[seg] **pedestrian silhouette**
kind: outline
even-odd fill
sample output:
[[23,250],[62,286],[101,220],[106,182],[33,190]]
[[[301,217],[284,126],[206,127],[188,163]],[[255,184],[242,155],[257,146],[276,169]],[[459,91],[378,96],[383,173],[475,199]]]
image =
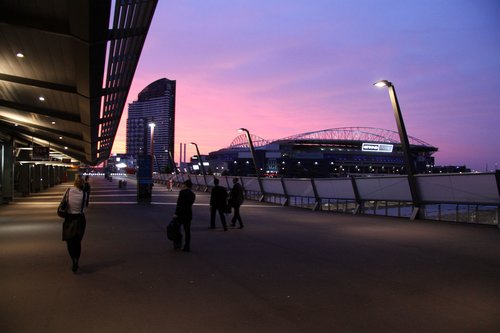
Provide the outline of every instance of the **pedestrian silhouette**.
[[243,189],[241,185],[238,178],[233,178],[233,186],[230,192],[230,196],[229,201],[232,208],[234,208],[234,213],[233,217],[231,221],[231,226],[235,226],[237,220],[239,223],[239,227],[241,230],[244,226],[240,214],[240,206],[244,203],[244,198]]
[[209,229],[215,229],[215,225],[216,213],[218,212],[224,231],[227,231],[227,226],[225,216],[224,214],[226,209],[227,203],[227,194],[226,189],[219,185],[219,179],[215,178],[214,181],[214,187],[212,188],[210,200],[210,224]]
[[[184,182],[184,187],[179,193],[174,218],[177,218],[180,224],[183,226],[185,239],[183,251],[190,251],[191,231],[192,210],[192,206],[195,200],[196,196],[192,190],[192,183],[189,179]],[[182,244],[176,244],[175,247],[180,248]]]

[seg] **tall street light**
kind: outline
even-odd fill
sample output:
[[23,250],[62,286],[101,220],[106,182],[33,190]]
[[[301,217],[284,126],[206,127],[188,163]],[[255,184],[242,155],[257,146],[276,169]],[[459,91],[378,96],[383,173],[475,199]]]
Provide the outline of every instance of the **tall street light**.
[[254,145],[253,144],[250,133],[246,128],[241,128],[237,130],[240,132],[245,132],[249,145],[251,153],[252,158],[254,165],[257,179],[262,196],[259,201],[263,201],[264,197],[264,191],[263,186],[261,182],[259,169],[256,162]]
[[237,130],[240,132],[245,132],[249,145],[251,153],[251,156],[254,164],[256,175],[258,178],[260,175],[260,173],[256,162],[254,145],[253,144],[250,133],[249,132],[246,128],[241,128]]
[[177,168],[172,155],[171,151],[167,150],[164,151],[168,154],[170,162],[171,162],[171,165],[173,169],[172,170],[176,175],[178,172]]
[[415,167],[411,153],[409,141],[396,93],[394,86],[391,81],[381,80],[374,83],[375,86],[380,87],[387,87],[394,113],[395,118],[397,125],[403,152],[405,164],[407,171],[409,185],[414,208],[411,219],[419,218],[418,217],[420,202],[418,190],[414,175],[415,173]]
[[208,189],[208,184],[207,182],[205,169],[203,163],[199,149],[197,144],[193,142],[190,143],[190,144],[195,146],[197,153],[199,164],[202,171],[203,176],[206,188],[207,191]]
[[150,174],[151,180],[150,178],[149,193],[149,199],[150,201],[152,196],[153,182],[153,171],[154,151],[154,130],[156,125],[154,121],[154,120],[148,124],[150,128],[151,135],[150,144],[150,156],[151,154],[150,163]]
[[149,123],[149,124],[151,135],[151,140],[150,138],[151,145],[150,149],[151,161],[151,178],[153,175],[153,170],[154,152],[154,130],[156,125],[153,121]]

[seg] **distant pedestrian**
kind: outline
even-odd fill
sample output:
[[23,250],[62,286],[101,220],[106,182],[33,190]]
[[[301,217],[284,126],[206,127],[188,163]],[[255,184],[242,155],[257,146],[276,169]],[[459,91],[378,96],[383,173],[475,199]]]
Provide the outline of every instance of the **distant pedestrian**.
[[227,226],[225,216],[225,212],[227,204],[227,194],[226,189],[219,185],[219,179],[215,178],[214,181],[214,186],[211,192],[210,203],[210,224],[209,229],[215,229],[215,223],[216,213],[218,212],[224,231],[227,231]]
[[72,270],[75,274],[79,268],[79,261],[81,253],[81,244],[86,228],[86,220],[84,210],[86,199],[86,194],[83,190],[85,181],[79,176],[76,177],[73,187],[68,189],[66,194],[68,203],[67,212],[63,225],[63,240],[67,242],[67,249],[72,261]]
[[231,226],[235,226],[237,220],[239,223],[239,227],[241,230],[244,226],[240,214],[240,207],[244,201],[244,195],[242,186],[239,183],[239,179],[235,177],[233,180],[233,186],[230,192],[230,196],[229,201],[233,209],[234,207],[234,213],[233,217],[231,221]]
[[[196,197],[193,191],[191,190],[192,186],[192,182],[189,179],[184,182],[184,187],[179,193],[174,218],[177,218],[180,223],[184,229],[184,234],[185,238],[183,251],[190,251],[191,231],[192,210],[192,206],[194,202]],[[181,244],[176,244],[176,248],[182,247]]]
[[85,206],[88,207],[89,205],[90,194],[91,190],[91,186],[89,182],[89,176],[87,175],[86,174],[85,179],[83,190],[84,191],[86,195],[86,199]]

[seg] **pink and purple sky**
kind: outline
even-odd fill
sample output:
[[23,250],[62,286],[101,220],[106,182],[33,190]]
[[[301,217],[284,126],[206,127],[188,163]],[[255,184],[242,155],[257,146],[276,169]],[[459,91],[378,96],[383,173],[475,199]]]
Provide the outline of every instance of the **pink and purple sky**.
[[[129,103],[137,99],[138,93],[150,83],[164,77],[177,81],[175,141],[175,160],[179,161],[179,143],[197,142],[202,155],[226,147],[237,137],[240,126],[265,139],[276,139],[300,133],[340,127],[375,127],[397,131],[387,89],[376,88],[371,84],[380,79],[387,79],[395,85],[408,134],[439,148],[435,156],[437,165],[465,165],[479,171],[500,168],[500,0],[406,0],[398,1],[376,0],[211,0],[164,1],[160,0],[143,50],[128,98]],[[125,108],[113,149],[114,153],[125,153],[127,111]],[[193,146],[188,145],[188,158],[195,153]]]

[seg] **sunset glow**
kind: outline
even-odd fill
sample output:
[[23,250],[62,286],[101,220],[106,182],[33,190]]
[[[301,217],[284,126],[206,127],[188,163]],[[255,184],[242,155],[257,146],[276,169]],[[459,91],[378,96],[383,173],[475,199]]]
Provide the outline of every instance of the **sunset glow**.
[[[177,81],[175,144],[174,160],[179,161],[179,143],[188,143],[188,158],[197,153],[190,142],[196,142],[202,155],[229,145],[242,127],[265,139],[275,139],[300,133],[339,127],[362,126],[397,130],[387,90],[373,88],[373,82],[384,79],[393,83],[397,91],[408,134],[440,148],[436,155],[436,165],[464,165],[482,171],[494,169],[500,162],[500,92],[500,3],[492,0],[465,1],[343,1],[339,0],[311,1],[286,0],[264,1],[159,1],[128,98],[129,103],[137,99],[137,94],[150,83],[162,77]],[[114,153],[125,153],[126,109],[113,148]]]

